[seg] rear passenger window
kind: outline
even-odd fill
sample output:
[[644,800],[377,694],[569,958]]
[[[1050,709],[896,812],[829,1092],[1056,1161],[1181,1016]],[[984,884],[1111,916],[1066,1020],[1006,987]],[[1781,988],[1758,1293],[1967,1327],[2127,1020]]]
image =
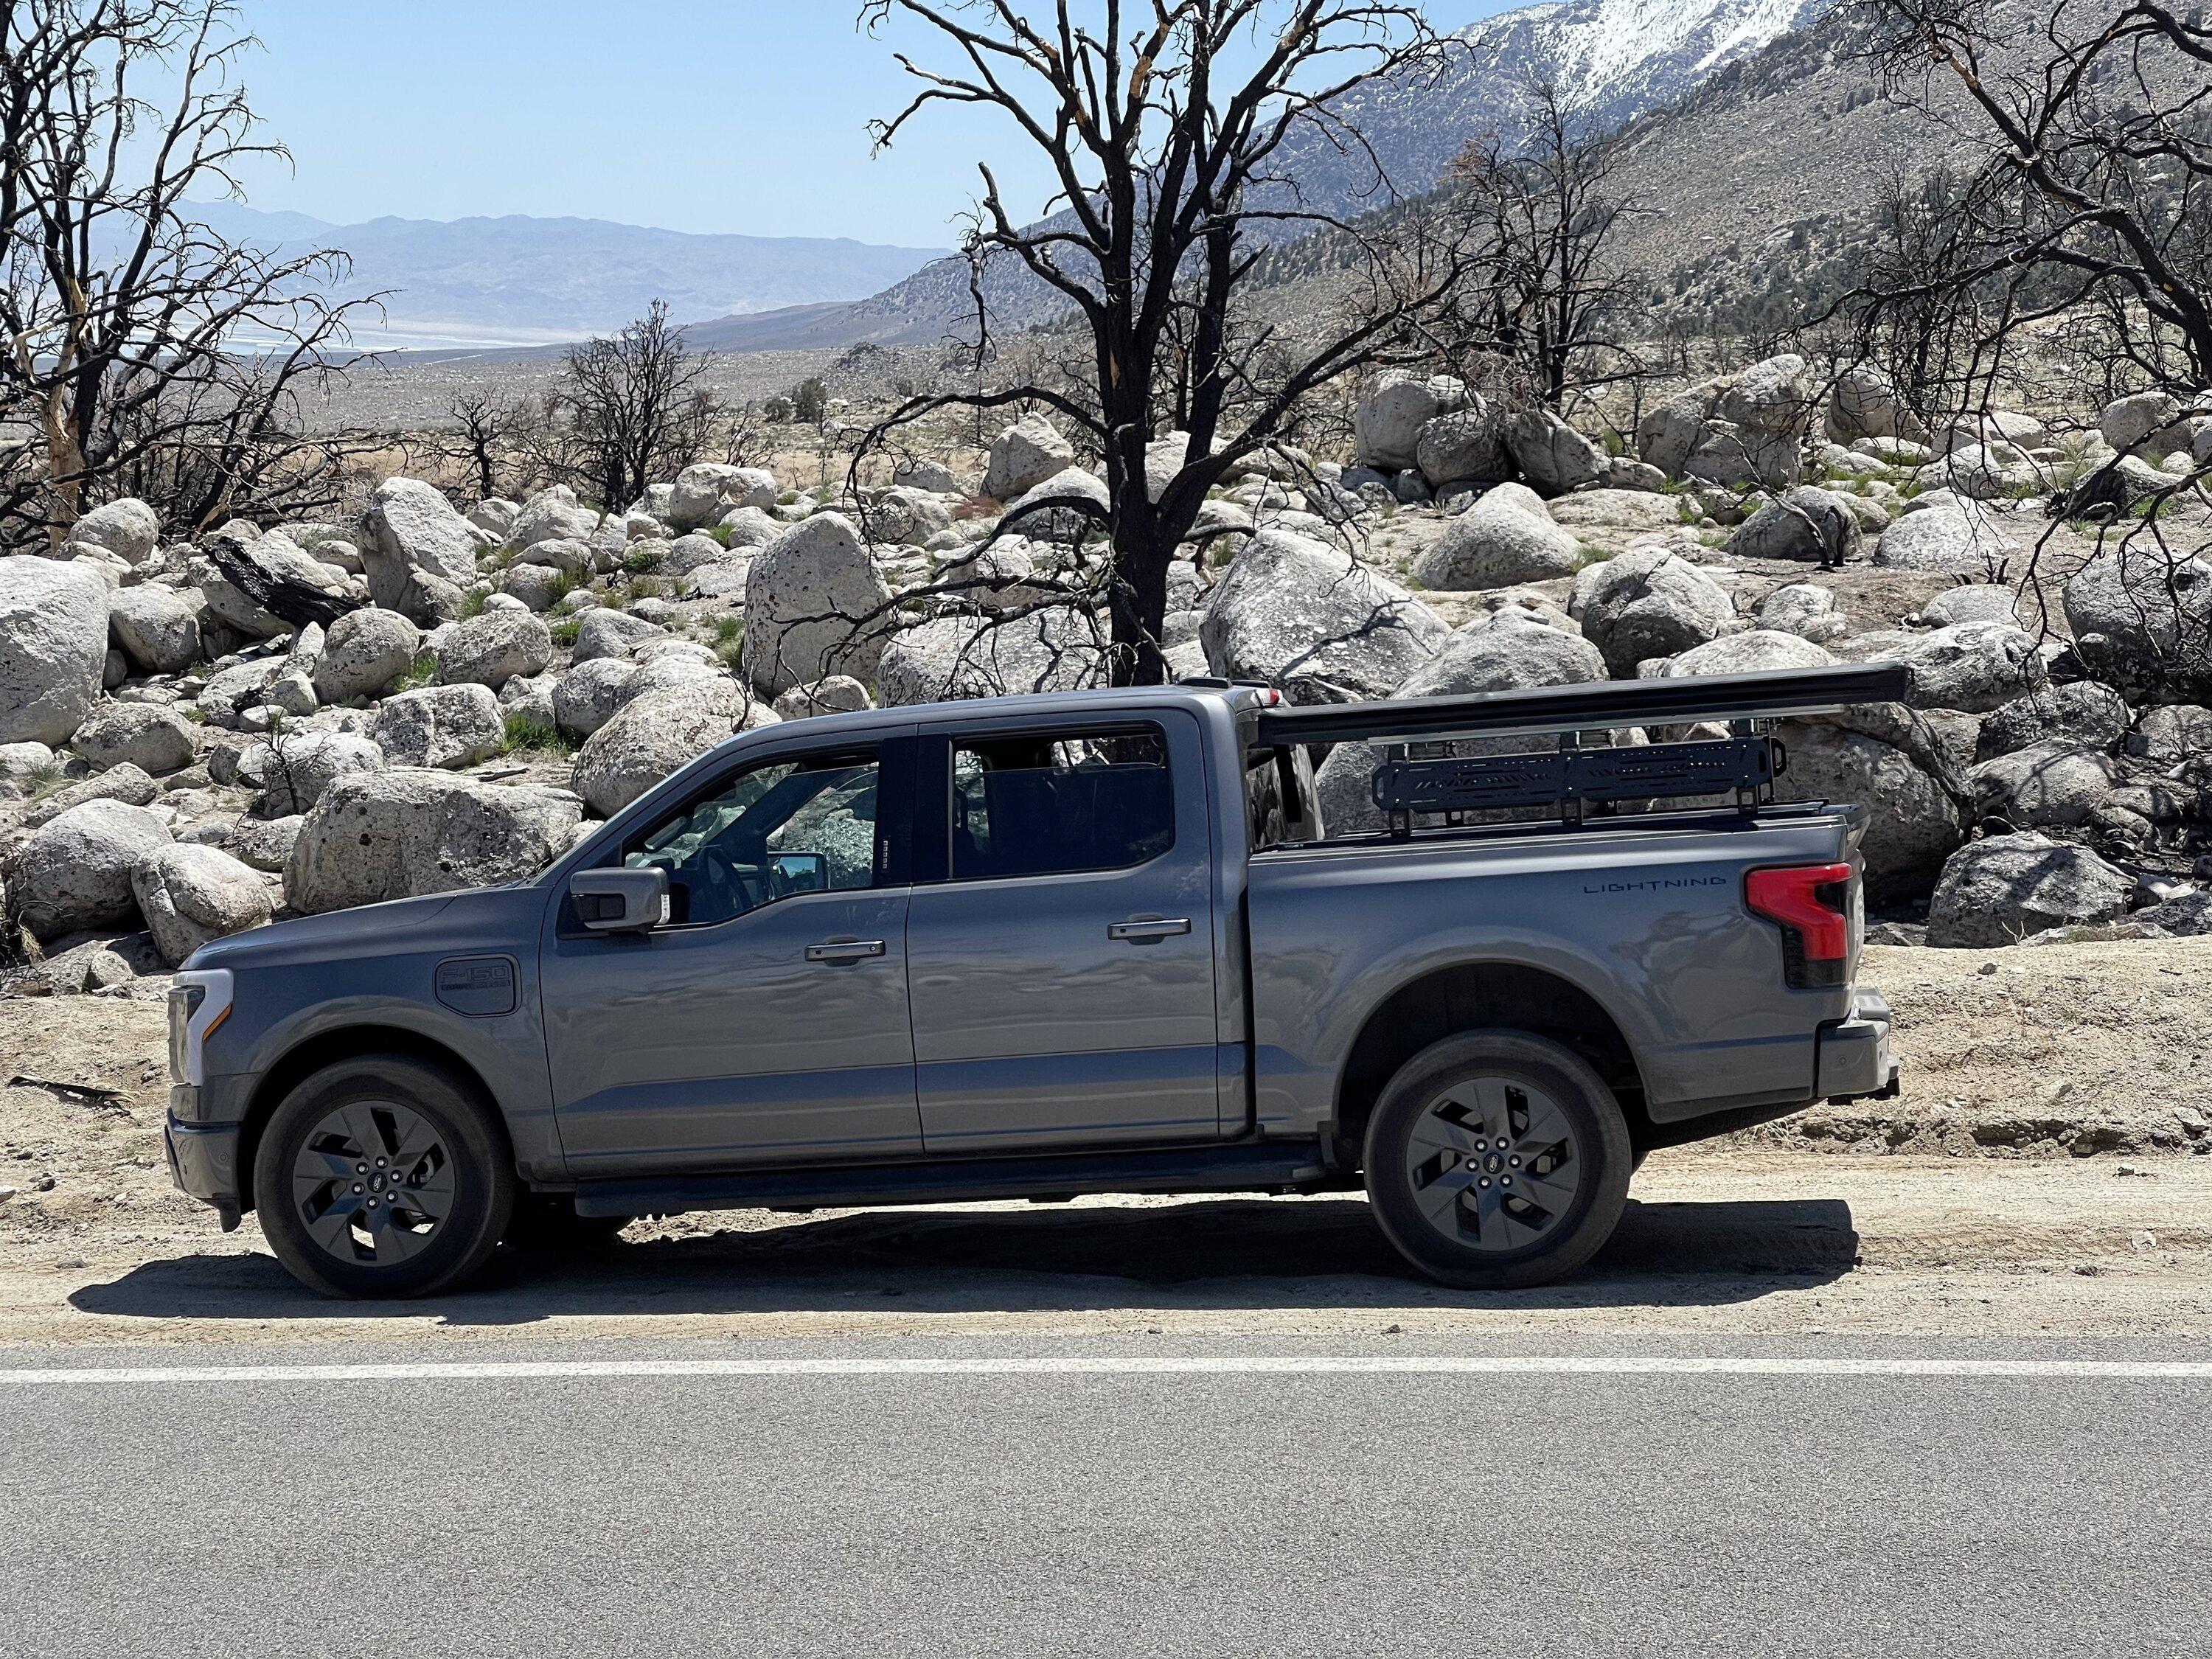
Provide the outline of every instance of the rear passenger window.
[[1173,799],[1164,734],[1157,726],[1073,735],[1030,734],[959,742],[953,748],[951,876],[957,881],[1118,870],[1141,865],[1169,850],[1174,841]]

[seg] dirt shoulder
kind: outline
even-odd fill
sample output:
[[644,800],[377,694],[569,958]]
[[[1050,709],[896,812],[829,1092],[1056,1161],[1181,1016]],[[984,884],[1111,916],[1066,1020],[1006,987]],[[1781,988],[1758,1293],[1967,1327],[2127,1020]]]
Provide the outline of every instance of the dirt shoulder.
[[1897,1017],[1897,1045],[1905,1064],[1900,1099],[1814,1109],[1757,1133],[1761,1144],[2002,1157],[2212,1153],[2212,937],[1960,951],[1898,946],[1867,948],[1860,980],[1886,994]]
[[207,1221],[183,1228],[142,1213],[71,1242],[12,1243],[0,1265],[0,1355],[9,1347],[540,1339],[1166,1334],[1261,1337],[1510,1334],[1565,1340],[1650,1334],[2080,1336],[2142,1342],[2212,1341],[2212,1159],[2161,1159],[2124,1176],[2117,1160],[2014,1161],[1705,1149],[1661,1154],[1641,1173],[1627,1218],[1592,1268],[1563,1286],[1487,1297],[1447,1291],[1408,1275],[1358,1198],[1124,1200],[788,1216],[742,1214],[635,1226],[613,1248],[567,1261],[505,1258],[465,1293],[422,1304],[332,1304],[301,1291],[267,1255],[252,1225],[226,1238]]
[[267,1255],[252,1223],[232,1236],[169,1186],[158,1137],[166,1100],[161,1008],[144,1001],[82,998],[0,1001],[0,1344],[205,1342],[507,1331],[540,1335],[800,1335],[853,1331],[1308,1333],[1381,1329],[1553,1333],[1836,1332],[2212,1337],[2212,1157],[2196,1105],[2212,1001],[2212,939],[2015,948],[1993,952],[1869,950],[1864,975],[1892,997],[1908,1071],[1901,1100],[1817,1110],[1730,1141],[1659,1154],[1638,1176],[1630,1217],[1590,1273],[1548,1291],[1486,1298],[1444,1291],[1408,1277],[1356,1198],[1087,1200],[1066,1207],[999,1205],[927,1211],[713,1215],[635,1226],[604,1255],[563,1262],[506,1261],[471,1293],[419,1308],[332,1307],[301,1292]]

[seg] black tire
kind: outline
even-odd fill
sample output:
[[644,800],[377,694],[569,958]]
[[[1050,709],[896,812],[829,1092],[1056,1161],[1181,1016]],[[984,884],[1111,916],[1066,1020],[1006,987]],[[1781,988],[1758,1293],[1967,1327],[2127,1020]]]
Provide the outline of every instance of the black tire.
[[459,1285],[484,1267],[507,1228],[517,1188],[507,1139],[494,1111],[474,1088],[445,1069],[401,1054],[380,1053],[334,1063],[303,1080],[281,1103],[260,1136],[253,1175],[258,1218],[278,1260],[305,1285],[328,1297],[370,1299],[430,1296]]
[[577,1214],[572,1197],[563,1194],[518,1193],[503,1242],[511,1248],[532,1255],[557,1255],[586,1253],[611,1247],[632,1217],[588,1217]]
[[1365,1179],[1377,1222],[1395,1246],[1420,1270],[1446,1285],[1473,1291],[1522,1288],[1555,1281],[1581,1268],[1612,1234],[1624,1210],[1634,1155],[1624,1116],[1610,1090],[1586,1062],[1557,1043],[1510,1030],[1486,1030],[1446,1038],[1411,1058],[1392,1079],[1375,1106],[1365,1138]]

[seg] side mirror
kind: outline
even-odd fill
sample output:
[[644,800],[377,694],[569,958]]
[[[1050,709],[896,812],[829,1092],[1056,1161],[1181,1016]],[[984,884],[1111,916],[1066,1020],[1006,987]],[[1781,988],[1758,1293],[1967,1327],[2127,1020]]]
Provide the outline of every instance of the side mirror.
[[798,852],[771,854],[769,863],[772,890],[778,898],[802,893],[826,890],[829,885],[827,854],[818,852]]
[[670,887],[666,871],[658,868],[615,868],[580,871],[571,877],[568,888],[580,923],[593,932],[611,933],[646,932],[666,923],[670,916]]

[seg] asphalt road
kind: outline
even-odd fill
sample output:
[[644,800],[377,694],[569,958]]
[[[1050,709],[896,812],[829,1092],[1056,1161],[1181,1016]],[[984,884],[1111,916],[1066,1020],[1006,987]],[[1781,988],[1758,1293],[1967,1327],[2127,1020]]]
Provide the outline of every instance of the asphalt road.
[[0,1353],[0,1652],[7,1655],[772,1653],[2139,1654],[2212,1649],[2212,1353],[1861,1343],[1583,1344],[1578,1368],[1521,1347],[1202,1344],[1134,1337],[1124,1342],[483,1345]]

